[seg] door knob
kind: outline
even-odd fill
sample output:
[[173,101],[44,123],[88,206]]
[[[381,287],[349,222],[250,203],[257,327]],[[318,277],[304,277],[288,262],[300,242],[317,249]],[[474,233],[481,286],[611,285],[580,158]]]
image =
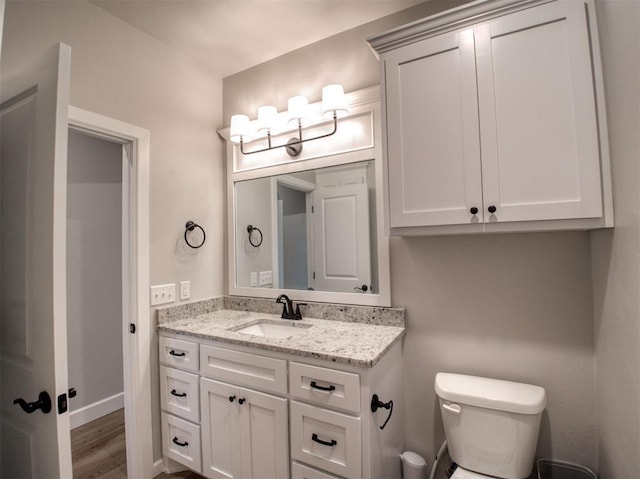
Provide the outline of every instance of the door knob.
[[489,213],[495,213],[497,210],[496,206],[492,205],[491,204],[488,208]]
[[476,215],[478,212],[479,211],[477,207],[473,206],[475,207],[471,207],[470,210],[469,210],[472,215]]
[[49,395],[46,391],[42,391],[39,395],[38,400],[34,402],[27,403],[23,398],[18,398],[13,401],[13,404],[18,404],[26,413],[30,414],[34,412],[38,409],[41,409],[44,414],[51,412],[51,399]]

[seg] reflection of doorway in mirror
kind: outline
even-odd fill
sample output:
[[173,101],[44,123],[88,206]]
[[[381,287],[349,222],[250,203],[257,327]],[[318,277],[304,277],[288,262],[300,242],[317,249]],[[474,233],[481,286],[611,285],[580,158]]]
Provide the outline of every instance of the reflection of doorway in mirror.
[[279,275],[278,282],[284,289],[310,289],[308,269],[308,256],[307,213],[310,196],[308,191],[290,185],[278,180],[277,197],[277,221],[278,269]]

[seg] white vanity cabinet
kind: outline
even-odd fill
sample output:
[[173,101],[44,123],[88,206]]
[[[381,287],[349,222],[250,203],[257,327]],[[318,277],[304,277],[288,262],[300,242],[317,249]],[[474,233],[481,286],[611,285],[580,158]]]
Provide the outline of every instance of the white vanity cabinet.
[[[187,421],[179,408],[163,404],[163,442],[165,455],[211,479],[400,479],[399,455],[402,449],[402,405],[403,401],[401,343],[397,341],[373,367],[364,367],[195,338],[197,345],[199,370],[196,376],[199,387],[198,420]],[[386,429],[380,429],[389,412],[385,409],[373,415],[370,408],[372,393],[379,394],[383,400],[393,399],[397,407]],[[201,441],[198,456],[190,449],[193,460],[184,451],[185,446],[173,444],[174,435],[180,444],[195,444],[195,436]],[[162,344],[178,338],[161,332],[161,358],[167,354]],[[187,424],[194,428],[190,437],[183,438]],[[181,381],[185,379],[181,371],[174,375]],[[177,389],[175,380],[166,387]],[[173,453],[172,446],[181,450],[181,454]],[[182,427],[178,436],[176,432],[178,426]]]
[[200,428],[199,377],[197,373],[199,368],[198,343],[196,342],[161,336],[159,341],[160,369],[160,390],[163,456],[201,473],[201,443]]
[[259,479],[268,478],[287,478],[289,473],[288,446],[288,416],[287,399],[218,381],[201,378],[203,475],[212,479],[225,478]]
[[384,127],[385,134],[386,216],[391,234],[427,234],[558,229],[587,229],[613,226],[610,177],[600,64],[593,6],[587,2],[562,0],[545,2],[515,0],[511,2],[476,2],[374,37],[368,41],[381,55],[385,105]]
[[200,380],[202,423],[203,474],[212,479],[232,478],[239,479],[252,479],[285,478],[289,476],[288,406],[286,398],[255,390],[260,389],[286,396],[286,379],[287,365],[285,360],[228,348],[202,344],[200,348],[200,367],[202,376]]

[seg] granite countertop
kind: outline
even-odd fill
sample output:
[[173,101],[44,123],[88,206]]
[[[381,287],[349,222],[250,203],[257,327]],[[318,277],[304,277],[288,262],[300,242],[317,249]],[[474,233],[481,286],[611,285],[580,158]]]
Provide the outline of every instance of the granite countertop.
[[[282,319],[277,315],[260,312],[221,309],[189,318],[180,319],[158,325],[159,331],[223,342],[290,354],[302,357],[309,357],[358,366],[372,367],[394,343],[402,337],[405,331],[404,327],[308,318],[295,321]],[[287,338],[269,338],[237,332],[237,330],[256,322],[258,320],[266,320],[270,323],[290,325],[300,329],[300,333]]]

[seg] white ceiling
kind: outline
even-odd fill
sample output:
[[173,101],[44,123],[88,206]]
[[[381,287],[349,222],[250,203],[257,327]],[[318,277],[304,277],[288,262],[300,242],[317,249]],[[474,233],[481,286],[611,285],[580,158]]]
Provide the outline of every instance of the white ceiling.
[[210,69],[217,76],[222,78],[324,38],[420,3],[425,0],[89,0],[90,2]]

